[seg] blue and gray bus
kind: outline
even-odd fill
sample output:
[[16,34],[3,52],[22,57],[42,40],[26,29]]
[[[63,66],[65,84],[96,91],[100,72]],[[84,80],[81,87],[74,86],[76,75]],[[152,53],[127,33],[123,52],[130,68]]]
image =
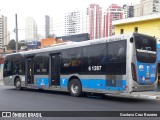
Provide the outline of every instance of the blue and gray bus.
[[13,86],[17,89],[27,88],[38,89],[52,90],[69,92],[73,96],[79,96],[85,93],[117,94],[124,93],[130,93],[138,91],[146,91],[153,90],[157,89],[157,55],[156,40],[154,37],[142,34],[136,33],[132,33],[130,34],[119,35],[93,40],[89,40],[81,42],[71,42],[58,44],[53,46],[36,50],[15,53],[6,55],[5,59],[4,68],[4,84]]

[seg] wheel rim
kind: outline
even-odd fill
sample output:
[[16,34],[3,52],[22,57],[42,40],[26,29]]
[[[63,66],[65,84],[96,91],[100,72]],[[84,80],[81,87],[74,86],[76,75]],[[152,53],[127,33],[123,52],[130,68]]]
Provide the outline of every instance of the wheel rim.
[[17,81],[16,83],[16,87],[19,88],[21,83],[19,82],[21,81]]
[[77,84],[73,84],[72,83],[71,88],[72,93],[76,94],[76,92],[77,94],[79,89]]

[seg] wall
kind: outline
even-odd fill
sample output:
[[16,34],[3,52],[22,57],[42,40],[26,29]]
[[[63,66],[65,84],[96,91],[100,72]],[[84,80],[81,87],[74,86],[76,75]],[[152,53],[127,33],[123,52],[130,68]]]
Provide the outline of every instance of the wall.
[[41,42],[41,47],[46,47],[51,45],[56,44],[56,42],[54,38],[45,38],[47,39],[42,39]]
[[154,36],[158,38],[160,38],[160,19],[156,19],[152,20],[137,22],[129,23],[127,24],[115,25],[115,34],[118,35],[120,34],[120,30],[123,29],[124,29],[124,34],[134,32],[134,28],[137,27],[138,27],[138,33],[148,34],[149,35]]

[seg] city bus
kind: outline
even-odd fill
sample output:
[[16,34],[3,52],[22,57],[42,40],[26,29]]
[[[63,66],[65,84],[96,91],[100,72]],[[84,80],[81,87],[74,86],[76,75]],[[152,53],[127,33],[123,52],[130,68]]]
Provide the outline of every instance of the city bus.
[[92,40],[88,40],[81,42],[66,42],[48,47],[35,50],[14,53],[6,55],[4,63],[3,73],[4,75],[3,79],[5,85],[15,86],[16,89],[28,88],[35,89],[39,89],[60,91],[64,91],[68,92],[73,96],[80,96],[84,93],[116,94],[137,92],[140,91],[148,91],[157,89],[157,54],[156,41],[155,37],[137,33],[132,33],[128,34],[117,35],[109,37]]

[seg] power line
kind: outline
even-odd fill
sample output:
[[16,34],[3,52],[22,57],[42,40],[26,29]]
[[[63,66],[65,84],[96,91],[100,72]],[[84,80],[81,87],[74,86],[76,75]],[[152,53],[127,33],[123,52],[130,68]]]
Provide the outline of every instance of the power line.
[[3,39],[9,36],[10,35],[12,34],[10,33],[12,33],[16,30],[13,30],[13,31],[7,34],[7,35],[2,38]]
[[[91,28],[87,27],[88,28],[84,27],[86,28],[81,27],[82,29],[80,30],[86,30],[86,29],[88,30]],[[66,29],[55,29],[57,30],[52,30],[55,31],[61,31]],[[19,30],[22,32],[23,32],[30,33],[25,31],[26,30],[18,29]],[[39,29],[36,31],[44,31],[45,33],[45,29]],[[90,29],[93,30],[95,29],[95,28]],[[74,27],[73,26],[73,28],[74,28]],[[102,26],[102,28],[103,28],[103,27]],[[77,30],[77,29],[76,28],[76,30]],[[79,29],[78,28],[78,30],[79,30]]]
[[[56,27],[61,27],[65,26],[65,22],[63,22],[63,25],[59,25],[55,26],[56,25],[51,26],[53,28],[54,29]],[[45,29],[46,27],[46,26],[42,26],[41,27],[37,27],[37,29]],[[21,30],[27,30],[24,28],[22,29],[18,29]],[[80,21],[83,22],[87,22],[85,19],[84,21]],[[51,27],[49,26],[47,26],[47,27]],[[79,24],[78,22],[77,24]]]

